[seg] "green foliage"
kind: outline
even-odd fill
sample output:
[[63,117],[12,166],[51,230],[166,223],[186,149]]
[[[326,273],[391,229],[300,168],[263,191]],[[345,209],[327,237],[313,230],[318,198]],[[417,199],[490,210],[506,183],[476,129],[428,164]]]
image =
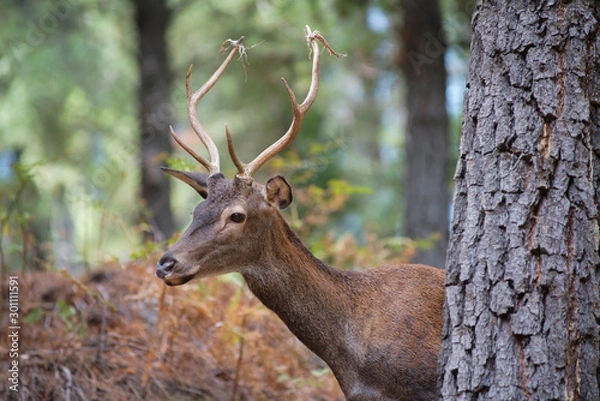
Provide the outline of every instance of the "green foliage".
[[[243,62],[234,63],[198,108],[202,122],[221,150],[222,168],[229,177],[235,171],[226,154],[224,126],[229,125],[241,159],[249,161],[286,130],[292,116],[288,98],[280,78],[286,77],[299,99],[304,99],[310,79],[310,58],[302,36],[305,24],[323,33],[337,51],[349,54],[344,60],[323,56],[320,94],[305,120],[300,135],[285,156],[273,160],[256,178],[264,181],[268,173],[290,173],[295,187],[308,185],[313,196],[324,196],[322,210],[332,209],[326,227],[340,233],[348,230],[364,245],[365,230],[387,238],[397,236],[401,224],[402,198],[400,190],[403,136],[401,114],[402,87],[393,66],[393,33],[389,23],[398,11],[388,1],[344,2],[333,0],[300,2],[296,1],[214,0],[195,2],[171,0],[173,16],[168,32],[172,78],[172,104],[165,104],[163,112],[173,118],[175,129],[187,139],[193,137],[188,130],[184,76],[190,64],[196,65],[191,83],[196,88],[210,76],[220,61],[219,49],[223,40],[245,35],[249,49]],[[143,257],[156,249],[141,242],[139,219],[145,208],[137,199],[139,186],[136,39],[130,2],[79,1],[11,2],[4,8],[0,41],[7,45],[0,59],[0,143],[3,148],[23,148],[22,165],[29,166],[42,165],[26,178],[39,190],[34,198],[52,212],[51,220],[54,248],[63,246],[52,262],[60,266],[87,266],[103,260],[133,256]],[[180,230],[189,222],[190,209],[199,201],[193,190],[172,181],[174,210]],[[24,208],[8,216],[4,209],[1,217],[4,238],[38,218],[39,210]],[[468,2],[449,0],[443,3],[457,38],[464,34],[453,21],[462,21]],[[163,155],[175,168],[198,169],[179,149],[174,156]],[[298,217],[313,207],[307,204],[298,206]],[[18,241],[12,241],[10,252],[18,255]],[[373,15],[379,15],[379,25],[373,23]],[[200,144],[192,141],[193,146],[203,153]],[[303,229],[296,219],[293,224]]]
[[56,305],[57,311],[57,315],[61,321],[65,324],[67,331],[76,335],[81,338],[85,338],[88,329],[87,320],[80,315],[77,310],[73,306],[68,304],[64,299],[59,299]]
[[36,200],[55,212],[55,201],[63,202],[64,208],[54,216],[56,223],[72,225],[72,238],[63,238],[73,249],[58,263],[76,264],[91,256],[89,250],[96,246],[114,250],[114,243],[104,242],[103,238],[113,238],[122,245],[125,241],[112,234],[112,227],[101,226],[105,214],[133,215],[136,202],[131,202],[136,175],[133,140],[136,126],[134,91],[134,59],[131,51],[133,39],[128,8],[125,3],[110,5],[91,0],[82,2],[65,1],[24,3],[16,2],[6,8],[0,40],[8,46],[0,59],[0,104],[4,112],[0,115],[0,142],[3,148],[23,148],[22,164],[31,165],[43,161],[43,165],[30,180],[40,190]]
[[429,236],[425,238],[419,238],[414,240],[414,242],[416,249],[421,250],[425,250],[430,249],[434,247],[436,242],[439,240],[440,234],[438,233],[434,233]]
[[26,315],[24,319],[24,323],[29,324],[37,322],[41,320],[44,315],[44,314],[43,310],[41,306],[35,308]]
[[191,158],[177,157],[167,158],[167,163],[169,167],[175,169],[185,171],[193,171],[197,169],[197,162]]
[[41,166],[37,164],[28,165],[14,161],[10,166],[12,175],[0,185],[0,203],[1,207],[0,214],[0,271],[6,272],[10,266],[21,266],[21,270],[25,271],[28,267],[41,264],[44,253],[44,248],[49,240],[47,224],[48,214],[44,213],[43,206],[37,197],[38,191],[34,181],[35,171]]
[[162,248],[163,244],[151,241],[145,241],[143,244],[137,247],[130,253],[129,257],[134,260],[141,259],[145,259],[157,254]]
[[358,227],[355,235],[348,233],[348,229],[335,224],[336,216],[346,209],[351,199],[356,198],[373,196],[373,189],[362,186],[355,186],[344,180],[336,179],[330,179],[324,188],[313,184],[299,188],[295,192],[296,203],[292,203],[289,220],[291,225],[305,241],[312,252],[324,261],[339,268],[354,269],[360,268],[364,269],[380,265],[387,262],[407,262],[417,249],[416,243],[406,238],[400,238],[395,236],[383,237],[372,230],[366,225]]
[[330,374],[330,369],[326,368],[321,369],[315,369],[310,371],[310,377],[291,377],[288,373],[283,373],[278,377],[277,381],[286,383],[289,387],[288,394],[294,394],[299,390],[303,388],[309,387],[319,388],[324,383],[319,379],[326,375]]

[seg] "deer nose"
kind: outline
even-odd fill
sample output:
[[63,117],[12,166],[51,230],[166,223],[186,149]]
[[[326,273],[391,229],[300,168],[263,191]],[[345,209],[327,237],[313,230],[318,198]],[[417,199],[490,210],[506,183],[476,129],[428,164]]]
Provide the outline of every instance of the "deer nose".
[[164,279],[168,274],[172,272],[174,267],[176,264],[176,260],[172,257],[166,254],[157,262],[156,269],[156,274],[159,278]]

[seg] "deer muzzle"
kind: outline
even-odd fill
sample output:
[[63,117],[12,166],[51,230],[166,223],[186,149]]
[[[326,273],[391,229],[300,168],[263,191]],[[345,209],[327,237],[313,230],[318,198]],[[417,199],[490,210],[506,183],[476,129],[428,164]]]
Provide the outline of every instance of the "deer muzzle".
[[174,258],[167,252],[157,263],[156,268],[156,276],[163,280],[166,284],[170,286],[174,286],[181,285],[191,280],[195,276],[191,275],[177,276],[176,267],[178,264],[177,260]]

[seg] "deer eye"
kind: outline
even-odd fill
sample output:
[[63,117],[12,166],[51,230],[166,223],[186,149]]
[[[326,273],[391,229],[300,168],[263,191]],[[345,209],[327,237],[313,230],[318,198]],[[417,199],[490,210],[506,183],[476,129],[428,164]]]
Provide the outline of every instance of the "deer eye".
[[246,216],[242,213],[233,213],[230,217],[231,222],[240,223],[244,221]]

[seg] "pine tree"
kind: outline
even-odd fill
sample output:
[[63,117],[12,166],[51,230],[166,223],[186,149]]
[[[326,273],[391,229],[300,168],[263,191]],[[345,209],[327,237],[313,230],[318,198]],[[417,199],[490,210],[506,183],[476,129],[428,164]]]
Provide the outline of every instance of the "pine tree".
[[463,133],[455,178],[456,190],[447,265],[447,286],[443,340],[440,358],[440,385],[443,400],[599,400],[600,371],[599,227],[600,171],[600,6],[592,0],[530,2],[513,1],[480,1],[474,14],[468,89],[464,103]]

